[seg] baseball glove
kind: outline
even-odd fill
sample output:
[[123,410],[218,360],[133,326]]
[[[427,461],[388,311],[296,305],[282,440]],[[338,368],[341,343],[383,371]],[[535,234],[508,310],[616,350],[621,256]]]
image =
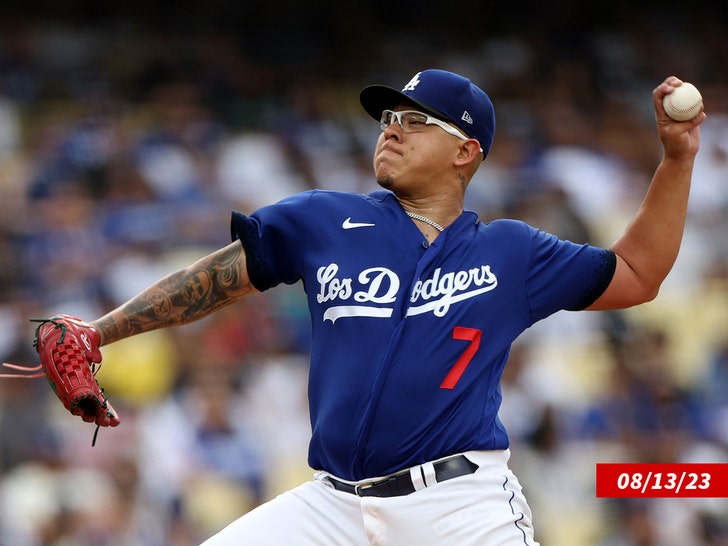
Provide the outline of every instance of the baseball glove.
[[95,377],[100,367],[102,356],[99,348],[100,336],[90,324],[70,315],[60,314],[47,319],[29,319],[39,323],[35,331],[34,346],[39,354],[41,363],[34,368],[5,363],[6,366],[26,373],[6,375],[4,377],[40,377],[45,376],[65,408],[85,421],[95,423],[98,427],[118,426],[120,419],[104,394]]

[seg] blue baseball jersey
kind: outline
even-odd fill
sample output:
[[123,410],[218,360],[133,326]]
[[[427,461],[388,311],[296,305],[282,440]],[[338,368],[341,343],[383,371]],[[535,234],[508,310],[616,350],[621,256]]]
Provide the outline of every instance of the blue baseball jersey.
[[466,211],[429,244],[390,191],[380,190],[367,195],[311,190],[260,209],[248,216],[235,212],[232,219],[232,236],[244,245],[251,282],[259,290],[302,280],[312,321],[312,343],[308,394],[312,432],[309,450],[309,465],[349,480],[385,475],[406,467],[467,450],[500,450],[509,447],[509,438],[497,415],[501,402],[500,380],[513,341],[534,323],[562,309],[577,310],[590,306],[609,284],[616,266],[616,257],[610,250],[567,242],[516,220],[479,221],[475,213]]

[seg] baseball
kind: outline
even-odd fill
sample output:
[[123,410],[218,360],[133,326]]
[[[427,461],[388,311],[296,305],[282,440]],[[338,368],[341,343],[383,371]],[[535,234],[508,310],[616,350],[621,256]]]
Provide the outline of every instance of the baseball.
[[671,119],[678,121],[686,121],[694,118],[700,112],[703,105],[702,96],[696,87],[692,83],[684,82],[680,86],[675,88],[673,92],[665,96],[663,100],[663,105],[666,112]]

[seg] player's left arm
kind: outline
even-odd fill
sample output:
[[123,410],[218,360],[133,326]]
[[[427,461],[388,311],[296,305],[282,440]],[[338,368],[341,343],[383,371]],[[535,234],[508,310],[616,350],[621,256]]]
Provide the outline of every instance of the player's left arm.
[[616,270],[610,283],[604,293],[587,309],[598,310],[625,308],[650,301],[656,297],[662,283],[675,263],[681,243],[686,220],[688,200],[695,157],[700,146],[700,133],[699,126],[707,117],[702,111],[694,119],[683,122],[675,122],[666,115],[662,102],[665,95],[671,92],[678,80],[672,75],[653,90],[653,98],[658,134],[663,147],[663,156],[656,170],[644,200],[625,232],[611,247],[617,257]]

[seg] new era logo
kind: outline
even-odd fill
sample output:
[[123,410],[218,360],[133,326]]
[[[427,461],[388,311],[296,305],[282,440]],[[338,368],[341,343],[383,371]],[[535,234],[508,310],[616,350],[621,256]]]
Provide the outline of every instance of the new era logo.
[[464,111],[463,115],[462,115],[461,119],[471,125],[474,123],[473,120],[468,111]]

